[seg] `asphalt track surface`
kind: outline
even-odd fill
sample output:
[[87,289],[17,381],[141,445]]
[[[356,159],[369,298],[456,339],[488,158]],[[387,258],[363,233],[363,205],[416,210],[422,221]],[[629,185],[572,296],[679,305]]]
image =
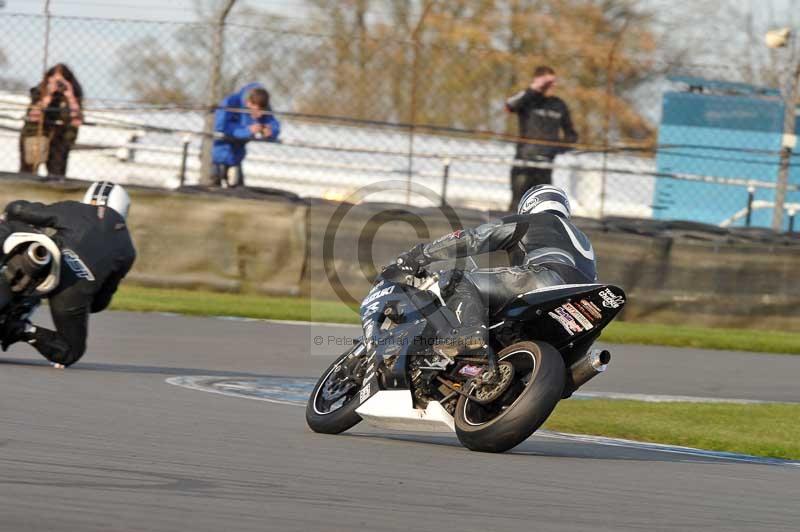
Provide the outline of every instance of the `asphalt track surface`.
[[[28,346],[16,347],[0,358],[0,530],[128,531],[297,530],[527,530],[800,530],[800,467],[769,465],[535,436],[504,456],[473,453],[461,448],[454,436],[389,433],[360,425],[345,436],[320,436],[307,430],[301,408],[199,392],[167,384],[169,377],[210,375],[234,377],[317,377],[340,349],[327,339],[353,335],[353,328],[268,323],[109,312],[92,320],[90,351],[73,369],[50,369]],[[797,401],[800,357],[708,352],[627,346],[615,348],[610,370],[588,386],[591,390]],[[323,346],[314,346],[313,337],[323,336]]]

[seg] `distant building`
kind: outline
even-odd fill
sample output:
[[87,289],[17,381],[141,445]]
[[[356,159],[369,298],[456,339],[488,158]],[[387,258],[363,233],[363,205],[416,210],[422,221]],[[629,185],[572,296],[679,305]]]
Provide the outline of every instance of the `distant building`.
[[[663,97],[662,120],[659,130],[659,150],[656,160],[658,173],[689,174],[776,183],[783,132],[783,105],[778,91],[741,84],[686,77],[674,77],[669,80],[684,85],[684,90],[666,92]],[[656,181],[653,210],[653,218],[691,220],[718,225],[727,221],[747,207],[749,187],[659,177]],[[772,208],[762,208],[753,212],[752,225],[771,226]],[[756,206],[774,201],[774,189],[756,188]],[[800,184],[800,156],[792,156],[789,183]],[[800,203],[800,192],[790,192],[787,196],[787,203]],[[732,225],[744,226],[744,218],[738,218]]]

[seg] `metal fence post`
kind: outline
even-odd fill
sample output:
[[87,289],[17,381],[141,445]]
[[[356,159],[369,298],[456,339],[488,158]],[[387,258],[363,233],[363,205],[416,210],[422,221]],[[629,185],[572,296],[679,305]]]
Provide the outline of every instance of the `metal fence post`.
[[610,48],[608,56],[606,72],[606,83],[605,106],[603,129],[604,140],[602,162],[600,202],[600,218],[604,218],[604,213],[606,197],[607,167],[607,161],[610,144],[611,114],[611,102],[614,92],[614,62],[616,58],[617,49],[631,19],[626,17]]
[[784,114],[783,135],[781,145],[781,151],[777,185],[775,192],[775,204],[773,214],[772,229],[779,232],[783,226],[784,207],[787,189],[791,155],[796,143],[795,127],[796,123],[796,105],[798,94],[798,76],[800,76],[800,63],[797,59],[796,48],[796,31],[792,31],[790,45],[790,76],[787,87],[783,95]]
[[411,36],[412,56],[411,89],[409,111],[409,130],[408,153],[406,203],[410,204],[413,174],[413,156],[417,100],[419,48],[420,48],[419,37],[419,33],[423,28],[425,19],[434,3],[433,0],[428,0],[425,4],[422,12],[414,28]]
[[[43,51],[42,80],[44,80],[47,74],[49,58],[50,30],[51,23],[50,0],[46,0],[44,4],[45,28]],[[38,105],[41,107],[41,115],[37,129],[37,134],[40,138],[44,136],[44,127],[46,110],[42,104],[43,94]],[[49,148],[49,140],[47,146],[44,142],[39,142],[39,161],[45,160],[45,150]],[[32,169],[33,173],[38,174],[41,163]]]
[[746,227],[751,227],[752,209],[754,199],[755,187],[751,186],[748,188],[748,192],[747,209],[745,223]]
[[221,79],[222,75],[222,61],[224,53],[224,32],[225,22],[230,11],[237,0],[226,0],[217,17],[212,48],[209,76],[208,105],[204,118],[203,137],[201,145],[201,164],[199,181],[201,185],[209,186],[218,185],[211,172],[212,160],[211,152],[214,129],[214,110],[222,97]]
[[183,137],[182,142],[182,156],[179,177],[179,186],[180,188],[184,187],[186,175],[190,142],[192,141],[188,135]]
[[443,178],[442,182],[441,197],[440,205],[443,207],[447,205],[447,201],[446,199],[450,168],[451,164],[451,160],[449,158],[444,160]]
[[48,68],[49,56],[50,24],[51,24],[50,0],[46,0],[44,4],[45,27],[43,58],[43,73],[47,73],[46,72]]

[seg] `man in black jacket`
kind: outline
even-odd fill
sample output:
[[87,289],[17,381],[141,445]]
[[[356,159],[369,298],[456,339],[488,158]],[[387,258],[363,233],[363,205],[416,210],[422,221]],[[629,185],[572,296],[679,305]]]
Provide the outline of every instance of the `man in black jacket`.
[[0,223],[0,234],[3,241],[9,230],[3,230],[2,226],[27,224],[49,235],[61,250],[62,258],[61,278],[58,287],[47,296],[56,331],[33,325],[25,319],[10,325],[2,346],[4,350],[17,341],[24,341],[30,344],[57,367],[66,367],[78,361],[85,352],[89,314],[100,312],[108,306],[119,284],[132,267],[136,255],[126,223],[130,200],[123,187],[109,182],[96,182],[89,188],[82,202],[64,201],[48,205],[20,200],[10,203],[5,210],[6,222]]
[[[534,71],[534,79],[527,89],[516,94],[506,101],[506,110],[518,114],[519,134],[522,140],[517,144],[516,160],[544,163],[551,163],[556,155],[568,149],[559,143],[574,143],[579,139],[572,123],[569,110],[565,102],[559,98],[551,95],[552,90],[556,83],[555,71],[550,66],[539,66]],[[516,165],[511,170],[512,200],[509,210],[516,211],[520,199],[527,190],[535,185],[551,183],[551,169]],[[544,145],[528,141],[527,139],[547,141]]]
[[594,250],[587,236],[570,222],[571,211],[566,193],[560,188],[550,185],[540,185],[530,189],[523,197],[517,213],[471,229],[459,230],[428,244],[421,244],[398,257],[397,264],[407,272],[415,274],[430,262],[460,258],[498,251],[507,251],[511,267],[480,269],[463,273],[463,277],[455,276],[450,286],[444,288],[447,306],[453,311],[460,325],[453,335],[450,352],[443,353],[452,357],[467,349],[482,348],[491,355],[488,339],[487,321],[492,312],[498,310],[519,294],[556,285],[596,283],[597,277]]

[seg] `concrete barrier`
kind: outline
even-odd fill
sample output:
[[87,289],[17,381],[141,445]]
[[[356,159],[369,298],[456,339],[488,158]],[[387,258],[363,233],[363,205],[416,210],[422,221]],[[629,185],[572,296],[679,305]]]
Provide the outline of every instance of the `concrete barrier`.
[[303,287],[304,294],[317,298],[339,298],[351,303],[359,302],[367,292],[378,269],[392,261],[399,253],[408,249],[418,242],[428,241],[458,229],[480,224],[488,220],[484,212],[464,209],[454,210],[435,208],[417,208],[394,204],[365,203],[357,205],[326,202],[314,202],[309,207],[307,223],[307,258]]
[[[282,198],[247,197],[239,198],[204,191],[176,192],[126,187],[132,198],[132,206],[128,224],[139,256],[127,281],[150,286],[195,288],[200,287],[223,291],[291,295],[300,294],[300,282],[305,261],[305,227],[306,207],[304,203]],[[67,199],[80,200],[87,183],[71,181],[62,184],[38,183],[21,179],[3,178],[0,182],[0,204],[4,205],[15,198],[48,203]]]

